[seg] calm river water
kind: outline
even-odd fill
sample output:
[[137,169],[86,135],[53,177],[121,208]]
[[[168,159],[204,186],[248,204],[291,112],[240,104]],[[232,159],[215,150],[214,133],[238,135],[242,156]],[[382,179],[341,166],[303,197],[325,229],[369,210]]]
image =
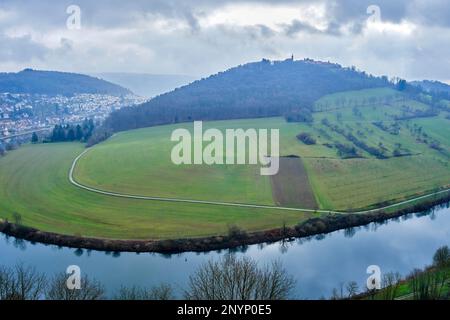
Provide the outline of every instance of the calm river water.
[[[382,272],[397,271],[404,276],[415,268],[421,268],[429,264],[436,249],[443,245],[450,245],[450,210],[448,204],[428,211],[412,214],[380,224],[372,224],[362,227],[338,231],[323,235],[300,239],[285,243],[277,243],[262,245],[252,245],[233,252],[239,256],[245,255],[253,258],[262,264],[269,263],[274,260],[280,260],[284,266],[297,280],[296,298],[312,299],[330,296],[333,288],[338,287],[342,282],[355,281],[363,288],[368,276],[365,271],[369,265],[379,265]],[[226,250],[202,253],[186,253],[174,255],[122,253],[109,253],[41,245],[19,240],[0,234],[0,265],[11,266],[19,262],[34,266],[39,270],[50,275],[64,271],[68,265],[79,265],[83,273],[102,282],[111,296],[121,285],[130,285],[151,286],[163,282],[172,284],[180,297],[190,274],[201,264],[209,259],[217,259],[230,251]]]

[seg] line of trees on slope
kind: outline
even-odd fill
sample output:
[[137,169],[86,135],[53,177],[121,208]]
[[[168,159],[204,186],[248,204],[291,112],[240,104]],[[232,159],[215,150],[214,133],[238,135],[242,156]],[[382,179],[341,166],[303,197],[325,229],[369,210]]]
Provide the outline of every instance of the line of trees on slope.
[[434,117],[439,115],[440,113],[439,109],[431,107],[426,110],[421,110],[403,111],[401,115],[395,116],[394,117],[395,120],[408,120],[418,118]]
[[372,122],[373,125],[386,132],[393,135],[399,135],[400,131],[400,124],[396,121],[392,124],[386,123],[382,121],[376,121]]
[[309,145],[314,145],[316,144],[316,140],[311,134],[306,132],[302,132],[296,136],[298,140],[302,141],[304,144]]
[[265,60],[236,67],[159,96],[142,105],[126,108],[114,112],[105,120],[105,126],[109,128],[114,132],[149,126],[198,120],[212,120],[280,116],[290,112],[294,114],[299,110],[311,109],[304,106],[312,106],[314,102],[323,95],[340,91],[354,90],[377,87],[391,87],[395,86],[384,77],[375,77],[358,71],[354,68],[344,68],[337,64],[318,62],[310,60],[294,61],[290,59],[283,61],[273,62]]
[[446,153],[448,154],[449,153],[445,151],[447,150],[441,146],[441,142],[435,139],[423,130],[423,127],[415,123],[412,126],[408,123],[406,123],[406,126],[410,132],[412,136],[416,137],[416,142],[422,143],[426,144],[430,148],[440,152]]
[[312,107],[308,106],[303,106],[297,108],[293,110],[287,111],[284,115],[285,120],[288,122],[294,122],[311,123],[313,122]]
[[367,145],[364,141],[360,140],[351,133],[346,131],[338,126],[333,124],[326,118],[322,119],[321,123],[329,128],[333,131],[345,137],[348,141],[352,143],[357,147],[376,157],[380,159],[386,159],[387,157],[385,154],[384,149],[381,148],[381,145],[379,148]]
[[[85,119],[82,124],[72,125],[74,124],[60,125],[55,125],[51,133],[48,137],[44,139],[43,143],[56,142],[70,142],[74,141],[87,142],[91,138],[95,128],[95,122],[91,119]],[[31,142],[34,143],[38,143],[38,137],[35,133],[32,135]]]

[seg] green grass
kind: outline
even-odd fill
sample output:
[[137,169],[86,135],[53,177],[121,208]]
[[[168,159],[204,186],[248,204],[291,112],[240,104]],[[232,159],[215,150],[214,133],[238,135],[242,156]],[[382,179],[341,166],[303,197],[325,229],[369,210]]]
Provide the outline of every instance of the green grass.
[[340,210],[353,210],[366,208],[379,203],[401,201],[428,192],[449,184],[450,178],[450,169],[436,158],[425,156],[416,156],[414,157],[403,157],[384,160],[372,159],[350,159],[346,160],[328,159],[305,159],[306,165],[310,173],[311,182],[314,190],[319,197],[319,201],[324,208],[334,208]]
[[240,208],[125,199],[101,195],[82,190],[70,184],[68,180],[68,171],[73,160],[83,149],[82,144],[70,143],[57,144],[35,145],[25,146],[0,159],[0,217],[12,221],[14,212],[21,213],[23,224],[47,231],[66,234],[121,239],[159,239],[206,236],[227,233],[228,226],[235,224],[249,231],[262,230],[281,227],[284,221],[291,226],[310,216],[299,212],[290,212],[268,209],[260,209]]
[[[170,141],[172,131],[180,127],[186,128],[193,132],[192,123],[182,125],[162,126],[121,133],[102,144],[95,147],[80,160],[76,168],[75,175],[78,182],[105,190],[124,193],[152,196],[221,201],[274,205],[269,176],[260,176],[260,165],[175,165],[171,160],[171,149],[177,143]],[[219,129],[230,128],[240,128],[263,127],[267,125],[279,125],[275,122],[241,120],[233,123],[227,122],[216,122],[209,124]],[[209,126],[205,122],[204,131]]]
[[[380,129],[372,124],[373,119],[383,118],[387,124],[395,122],[385,115],[387,109],[391,115],[396,114],[396,101],[393,106],[387,105],[361,107],[364,111],[364,119],[353,116],[352,107],[343,107],[338,110],[314,113],[315,121],[313,125],[286,122],[281,118],[257,119],[205,123],[205,128],[214,127],[221,129],[230,128],[279,128],[281,140],[281,155],[297,155],[303,158],[315,195],[321,208],[333,210],[352,210],[369,208],[381,203],[404,200],[449,185],[450,171],[448,156],[431,149],[426,144],[418,143],[406,127],[406,121],[400,122],[401,129],[398,135],[393,135]],[[78,182],[104,190],[142,195],[274,205],[269,177],[259,176],[259,166],[239,166],[173,165],[170,159],[170,151],[174,143],[169,140],[173,129],[183,127],[192,129],[192,124],[184,124],[149,128],[121,133],[104,143],[95,147],[80,161],[75,175]],[[325,147],[325,143],[349,143],[345,138],[320,123],[326,116],[332,123],[349,130],[365,132],[362,140],[376,148],[381,141],[389,157],[398,144],[413,155],[382,160],[377,159],[363,150],[359,150],[364,159],[341,159],[334,148]],[[430,135],[436,136],[445,148],[450,144],[444,138],[447,134],[446,119],[437,117],[417,120]],[[306,145],[297,140],[296,135],[302,131],[311,133],[319,142],[315,145]],[[341,113],[341,120],[337,120],[337,112]]]
[[343,106],[366,105],[372,104],[377,102],[382,103],[387,99],[395,101],[402,99],[403,95],[397,91],[389,88],[378,88],[374,89],[365,89],[361,90],[340,92],[332,94],[327,95],[317,100],[314,106],[315,110],[318,111],[334,110]]
[[[180,124],[147,128],[125,132],[116,135],[104,143],[96,146],[79,160],[74,175],[77,181],[83,184],[103,190],[128,194],[165,197],[259,204],[275,205],[269,176],[260,176],[260,165],[174,165],[170,158],[172,147],[177,143],[169,141],[172,131],[177,128],[186,128],[193,132],[192,124]],[[319,155],[335,156],[335,151],[331,151],[327,148],[320,145],[314,146],[307,146],[299,142],[296,136],[300,131],[305,131],[309,129],[306,125],[290,123],[286,123],[283,118],[270,118],[266,119],[257,119],[226,121],[218,121],[204,124],[204,130],[210,127],[219,128],[223,133],[226,129],[247,128],[275,128],[280,130],[280,155]]]
[[[408,99],[392,90],[382,88],[340,93],[327,96],[317,101],[320,106],[327,106],[329,111],[314,113],[314,125],[307,130],[318,139],[318,144],[340,142],[338,143],[353,144],[344,137],[321,124],[321,120],[326,118],[333,124],[350,132],[371,147],[378,147],[381,142],[389,159],[380,160],[361,149],[357,148],[363,159],[338,159],[335,149],[328,149],[328,155],[321,149],[315,154],[307,154],[305,162],[315,194],[322,208],[331,208],[341,210],[352,210],[369,208],[381,203],[400,201],[450,185],[450,121],[444,118],[444,113],[436,117],[397,121],[394,117],[401,114],[402,105],[406,105],[415,110],[423,110],[428,107],[422,103]],[[410,130],[414,125],[421,126],[428,136],[441,143],[443,151],[439,152],[430,148],[427,144],[418,142]],[[398,124],[400,128],[398,136],[382,130],[372,123],[376,121],[382,121],[387,125]],[[400,145],[402,151],[412,154],[410,156],[392,158],[393,151]],[[357,116],[352,112],[355,106],[361,111],[362,117]],[[329,137],[324,137],[320,130],[325,131]],[[392,99],[385,99],[383,95],[392,96]],[[369,104],[362,104],[362,100]]]
[[[450,186],[450,122],[443,113],[438,117],[397,121],[394,117],[401,114],[402,106],[406,104],[415,110],[428,107],[391,90],[383,88],[335,94],[322,98],[329,111],[314,113],[314,124],[288,123],[282,118],[250,119],[204,123],[205,129],[212,127],[222,129],[245,128],[275,128],[280,130],[280,152],[282,156],[293,155],[301,156],[316,200],[320,208],[334,210],[354,210],[374,207],[381,203],[395,202]],[[25,146],[0,159],[0,218],[12,219],[14,212],[21,213],[24,224],[43,230],[67,234],[120,239],[161,239],[204,236],[226,234],[229,225],[236,225],[249,231],[263,230],[280,227],[284,224],[293,225],[312,216],[304,213],[269,209],[257,209],[128,199],[102,195],[79,189],[68,182],[68,172],[74,158],[83,151],[83,145],[74,143]],[[170,161],[171,150],[175,143],[170,141],[172,130],[179,127],[192,128],[192,123],[141,129],[119,133],[107,141],[93,147],[77,164],[75,176],[78,182],[104,190],[129,194],[192,199],[274,205],[272,186],[269,177],[260,175],[260,165],[207,165],[177,166]],[[373,147],[383,146],[388,159],[380,160],[358,147],[362,159],[343,159],[338,156],[335,143],[351,144],[344,135],[337,133],[321,123],[324,118]],[[411,130],[419,125],[431,140],[440,141],[443,151],[433,150],[425,143],[419,142]],[[397,122],[400,129],[397,135],[384,131],[372,123],[380,120],[388,126]],[[317,145],[305,145],[295,137],[301,132],[309,132],[317,141]],[[411,156],[392,157],[393,151],[399,146]],[[362,112],[363,116],[354,115],[355,106]],[[285,189],[293,194],[296,190]]]
[[[390,290],[391,292],[397,287],[396,293],[394,299],[397,300],[414,300],[414,280],[409,277],[401,280],[398,284],[393,287],[384,288],[372,295],[368,294],[363,296],[361,300],[381,300],[386,299],[386,290]],[[441,267],[431,266],[421,270],[420,276],[430,277],[432,280],[436,275],[440,275],[436,279],[442,279],[443,276],[447,280],[441,288],[441,299],[448,300],[449,293],[450,289],[450,284],[448,280],[450,276],[450,267],[446,266]],[[441,284],[441,280],[439,280],[439,285]]]

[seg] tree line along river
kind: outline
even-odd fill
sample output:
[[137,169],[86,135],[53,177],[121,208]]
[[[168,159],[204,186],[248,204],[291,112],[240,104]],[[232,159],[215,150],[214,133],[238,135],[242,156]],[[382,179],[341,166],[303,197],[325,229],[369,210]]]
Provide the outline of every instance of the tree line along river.
[[[331,296],[333,288],[350,281],[356,281],[360,288],[364,288],[368,275],[365,271],[369,265],[378,265],[383,273],[394,271],[405,276],[415,268],[422,268],[431,263],[433,253],[443,245],[450,245],[450,210],[448,203],[423,212],[410,214],[378,224],[374,223],[361,227],[342,230],[326,234],[284,242],[248,246],[233,251],[239,257],[245,255],[254,259],[262,265],[278,259],[290,274],[297,280],[295,297],[301,299],[313,299]],[[149,287],[163,283],[171,284],[177,296],[181,296],[190,275],[203,263],[211,259],[218,259],[231,251],[227,250],[198,253],[189,252],[180,254],[166,255],[151,253],[117,253],[65,248],[28,242],[0,234],[0,265],[11,266],[23,262],[50,276],[58,272],[64,272],[69,265],[77,265],[81,268],[82,274],[98,280],[103,283],[110,296],[122,286],[131,286],[135,285]]]

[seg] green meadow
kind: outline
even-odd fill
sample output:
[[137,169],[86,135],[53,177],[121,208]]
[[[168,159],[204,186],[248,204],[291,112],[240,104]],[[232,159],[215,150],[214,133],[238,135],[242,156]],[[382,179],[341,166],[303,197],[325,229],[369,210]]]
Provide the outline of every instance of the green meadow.
[[25,146],[0,159],[0,218],[13,221],[13,212],[21,214],[23,224],[47,231],[73,235],[120,239],[160,239],[204,236],[226,234],[230,225],[237,225],[246,230],[262,230],[281,227],[285,223],[291,226],[311,216],[300,212],[282,211],[274,209],[262,209],[226,207],[207,205],[126,199],[102,195],[82,190],[70,184],[68,174],[72,161],[83,149],[82,144],[70,143],[49,144]]
[[[204,129],[215,128],[220,130],[242,128],[280,129],[280,155],[301,157],[299,164],[290,162],[291,176],[288,168],[283,171],[283,179],[272,181],[273,177],[260,175],[260,165],[174,165],[170,157],[172,148],[177,143],[170,140],[173,130],[179,128],[193,129],[192,123],[161,126],[118,133],[106,141],[93,147],[78,161],[74,174],[76,181],[89,187],[121,194],[267,205],[271,206],[280,205],[280,199],[298,208],[317,207],[321,209],[349,211],[371,208],[408,199],[450,186],[450,121],[444,111],[434,117],[404,117],[427,110],[428,106],[390,89],[384,88],[333,94],[316,101],[313,123],[288,123],[282,117],[208,122],[204,124]],[[69,183],[68,175],[73,159],[84,150],[82,144],[72,143],[27,145],[0,159],[0,218],[12,220],[14,212],[20,213],[23,224],[47,231],[117,239],[162,239],[226,234],[231,224],[250,231],[278,228],[284,224],[294,225],[316,214],[271,209],[245,208],[202,204],[175,203],[129,199],[103,195],[80,189]],[[309,146],[295,137],[300,133],[308,133],[317,142]],[[339,151],[341,144],[353,148],[352,157]],[[374,154],[373,149],[381,152],[382,156]],[[286,181],[287,186],[280,185],[280,181]]]

